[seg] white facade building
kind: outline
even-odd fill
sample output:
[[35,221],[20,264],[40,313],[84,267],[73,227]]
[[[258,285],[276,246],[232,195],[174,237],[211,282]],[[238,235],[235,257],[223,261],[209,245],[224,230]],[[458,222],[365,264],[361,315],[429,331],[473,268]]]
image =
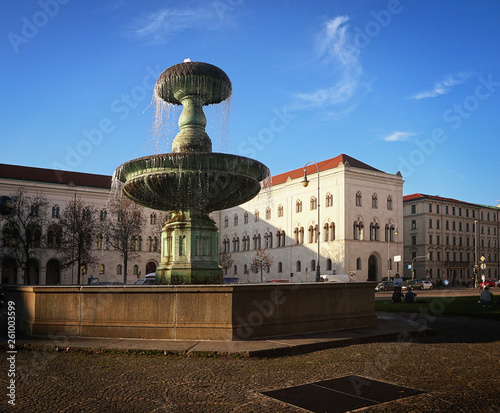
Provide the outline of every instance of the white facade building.
[[[28,195],[42,193],[48,202],[47,216],[50,222],[41,231],[42,239],[46,240],[51,226],[57,224],[58,218],[68,203],[76,198],[94,206],[99,210],[104,210],[109,199],[111,186],[111,176],[100,175],[0,164],[0,195],[12,196],[20,187]],[[160,237],[158,233],[160,212],[144,208],[144,216],[146,220],[143,234],[137,241],[137,250],[141,252],[138,257],[128,263],[127,283],[133,283],[150,272],[154,272],[159,262],[159,243]],[[60,255],[54,248],[48,248],[43,241],[38,256],[30,261],[30,284],[44,285],[77,284],[77,267],[62,268]],[[97,268],[88,268],[86,274],[81,275],[81,283],[86,284],[90,276],[98,278],[100,282],[124,282],[123,261],[118,251],[106,248],[103,244],[99,245],[96,233],[95,241],[92,245],[93,254],[98,260]],[[23,273],[14,260],[5,254],[4,244],[5,240],[5,221],[0,221],[0,231],[2,238],[0,245],[1,264],[0,269],[0,279],[2,284],[24,284]]]
[[[306,282],[315,280],[318,251],[318,221],[319,227],[320,271],[322,275],[337,274],[348,274],[355,281],[378,280],[395,274],[401,263],[394,263],[394,258],[403,255],[403,180],[400,173],[394,174],[385,173],[344,154],[306,167],[309,186],[303,187],[304,169],[300,168],[272,177],[272,183],[262,190],[258,196],[240,206],[212,213],[220,229],[220,239],[221,250],[231,253],[232,267],[225,270],[225,276],[238,278],[240,282],[260,282],[260,275],[250,272],[250,263],[260,247],[271,257],[273,263],[263,278],[267,280],[283,279],[293,282]],[[318,167],[319,171],[319,199],[318,194]]]

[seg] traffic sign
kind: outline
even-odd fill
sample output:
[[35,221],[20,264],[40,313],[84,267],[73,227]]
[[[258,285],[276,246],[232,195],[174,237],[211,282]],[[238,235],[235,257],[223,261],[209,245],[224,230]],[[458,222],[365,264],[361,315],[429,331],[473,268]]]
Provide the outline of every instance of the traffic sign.
[[486,269],[486,264],[482,263],[480,266],[480,267],[482,270]]
[[480,260],[484,262],[485,261],[485,257],[483,256],[482,255],[480,259],[482,259]]

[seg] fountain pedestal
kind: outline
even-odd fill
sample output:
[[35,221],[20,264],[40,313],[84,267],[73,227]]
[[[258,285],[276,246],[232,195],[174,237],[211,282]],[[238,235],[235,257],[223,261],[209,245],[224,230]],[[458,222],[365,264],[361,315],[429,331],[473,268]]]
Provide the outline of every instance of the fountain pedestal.
[[188,209],[171,212],[171,216],[162,229],[161,242],[161,262],[158,267],[156,273],[157,284],[221,284],[223,280],[222,271],[218,263],[218,230],[216,224],[205,212]]

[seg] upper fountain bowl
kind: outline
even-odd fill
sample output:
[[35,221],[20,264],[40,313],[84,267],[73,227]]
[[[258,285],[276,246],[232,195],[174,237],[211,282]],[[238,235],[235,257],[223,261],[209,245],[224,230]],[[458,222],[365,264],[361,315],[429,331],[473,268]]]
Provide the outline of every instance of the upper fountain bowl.
[[199,62],[184,62],[172,66],[165,70],[159,77],[155,86],[155,93],[162,99],[171,104],[181,105],[183,99],[187,96],[194,96],[199,97],[202,101],[202,105],[207,105],[219,103],[227,99],[232,94],[232,87],[231,82],[226,73],[216,66],[207,63]]

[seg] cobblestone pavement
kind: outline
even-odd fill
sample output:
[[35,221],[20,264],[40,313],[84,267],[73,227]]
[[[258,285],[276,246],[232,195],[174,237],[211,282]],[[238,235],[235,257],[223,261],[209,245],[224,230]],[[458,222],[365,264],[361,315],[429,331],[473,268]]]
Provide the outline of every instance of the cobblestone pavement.
[[483,320],[460,317],[430,317],[429,325],[438,331],[435,335],[392,342],[361,344],[286,357],[258,358],[183,357],[170,355],[74,352],[60,352],[21,350],[16,354],[16,406],[7,405],[7,372],[9,367],[5,353],[0,361],[2,393],[1,412],[303,412],[304,410],[264,396],[260,392],[355,374],[365,377],[422,390],[423,394],[366,408],[364,412],[469,412],[500,413],[500,330],[498,321]]

